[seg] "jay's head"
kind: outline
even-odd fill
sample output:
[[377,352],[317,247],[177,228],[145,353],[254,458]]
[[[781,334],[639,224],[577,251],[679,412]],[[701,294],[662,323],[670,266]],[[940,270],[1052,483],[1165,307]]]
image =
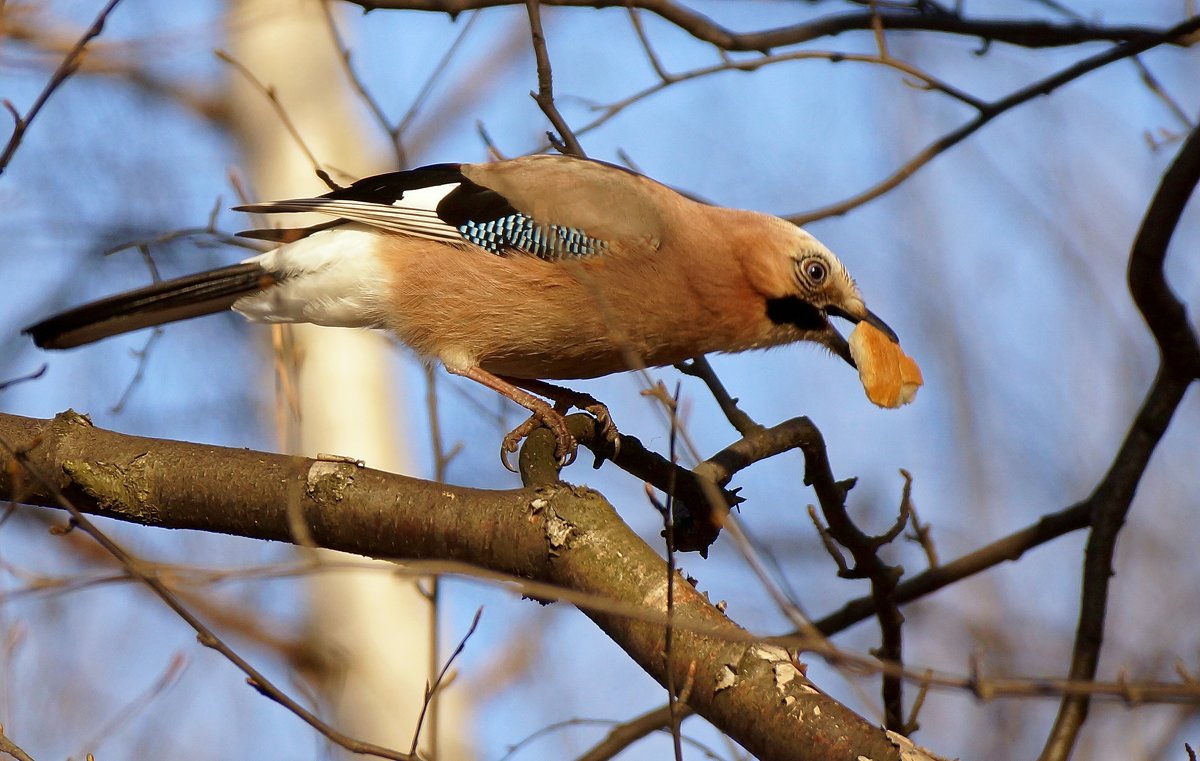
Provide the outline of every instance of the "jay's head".
[[777,219],[780,226],[772,240],[775,244],[751,257],[747,273],[753,285],[765,297],[767,318],[775,325],[798,332],[796,339],[817,342],[855,366],[847,341],[829,320],[832,316],[854,323],[865,322],[877,328],[895,342],[900,342],[893,330],[867,308],[853,279],[841,261],[825,246],[804,230]]

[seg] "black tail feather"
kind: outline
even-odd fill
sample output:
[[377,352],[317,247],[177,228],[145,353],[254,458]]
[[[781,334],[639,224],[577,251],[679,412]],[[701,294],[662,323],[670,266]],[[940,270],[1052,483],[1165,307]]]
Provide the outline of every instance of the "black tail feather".
[[38,347],[49,349],[67,349],[138,329],[228,310],[238,298],[261,290],[275,283],[276,279],[256,263],[243,263],[159,283],[83,305],[56,315],[24,329]]
[[301,228],[277,228],[248,230],[238,232],[236,236],[279,243],[290,243],[318,232],[346,224],[347,220],[337,219],[331,221]]

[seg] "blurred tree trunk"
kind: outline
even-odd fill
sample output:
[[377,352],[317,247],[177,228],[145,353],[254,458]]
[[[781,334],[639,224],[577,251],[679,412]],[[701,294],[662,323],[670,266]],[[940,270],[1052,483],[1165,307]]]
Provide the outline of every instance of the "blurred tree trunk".
[[[344,732],[370,742],[407,750],[422,704],[430,657],[430,604],[414,583],[390,576],[386,562],[377,570],[316,574],[310,579],[310,631],[318,665],[322,702],[335,710],[331,720]],[[277,366],[295,380],[294,395],[288,381],[277,377],[280,443],[287,451],[310,456],[325,453],[353,456],[377,468],[402,473],[411,472],[411,457],[399,432],[406,430],[400,382],[391,369],[391,345],[375,332],[290,325],[294,345],[281,353],[276,340]],[[314,155],[325,164],[360,177],[378,170],[378,155],[369,149],[361,110],[356,108],[319,2],[287,0],[237,0],[229,5],[229,49],[232,57],[273,92]],[[231,71],[228,93],[254,200],[319,194],[327,190],[264,93],[237,72]],[[452,732],[440,755],[449,758],[466,758],[458,732]],[[461,725],[460,711],[441,712],[448,725]],[[432,728],[427,721],[421,746],[429,750]]]

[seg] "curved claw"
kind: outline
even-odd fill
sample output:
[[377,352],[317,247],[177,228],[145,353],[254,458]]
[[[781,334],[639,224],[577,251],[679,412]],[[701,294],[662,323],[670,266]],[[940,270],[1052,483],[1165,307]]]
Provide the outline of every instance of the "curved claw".
[[571,434],[567,432],[565,440],[561,439],[557,440],[555,456],[560,468],[564,468],[575,462],[578,452],[578,444]]
[[556,443],[554,455],[560,469],[573,463],[577,457],[578,445],[574,437],[567,428],[565,421],[559,413],[552,413],[553,417],[540,415],[536,413],[506,435],[502,442],[500,455],[503,466],[515,473],[520,472],[509,462],[509,455],[518,451],[521,441],[537,428],[544,425],[554,434]]
[[503,466],[509,471],[515,474],[519,472],[518,468],[514,466],[509,459],[509,455],[516,451],[515,447],[511,449],[509,447],[507,441],[502,442],[500,450],[500,458]]
[[599,434],[612,445],[613,450],[612,457],[619,456],[621,438],[606,405],[594,400],[592,403],[580,408],[595,417],[600,427]]

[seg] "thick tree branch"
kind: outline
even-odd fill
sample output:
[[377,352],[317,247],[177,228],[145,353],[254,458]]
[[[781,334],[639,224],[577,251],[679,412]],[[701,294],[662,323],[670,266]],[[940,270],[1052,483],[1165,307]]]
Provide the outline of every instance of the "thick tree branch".
[[674,582],[673,643],[669,659],[665,655],[666,574],[664,561],[629,529],[597,493],[567,485],[508,491],[484,491],[430,483],[355,466],[265,453],[127,436],[95,428],[82,416],[66,412],[50,422],[0,414],[0,439],[23,454],[22,458],[53,478],[53,490],[28,477],[19,460],[6,453],[0,460],[0,498],[57,508],[53,492],[58,490],[82,511],[151,526],[193,529],[290,542],[297,524],[319,545],[382,558],[433,558],[460,561],[648,609],[652,616],[629,616],[598,610],[584,611],[659,683],[666,683],[668,668],[679,685],[695,670],[689,705],[761,759],[899,758],[895,739],[813,688],[783,648],[754,640],[712,606],[698,590],[677,575]]

